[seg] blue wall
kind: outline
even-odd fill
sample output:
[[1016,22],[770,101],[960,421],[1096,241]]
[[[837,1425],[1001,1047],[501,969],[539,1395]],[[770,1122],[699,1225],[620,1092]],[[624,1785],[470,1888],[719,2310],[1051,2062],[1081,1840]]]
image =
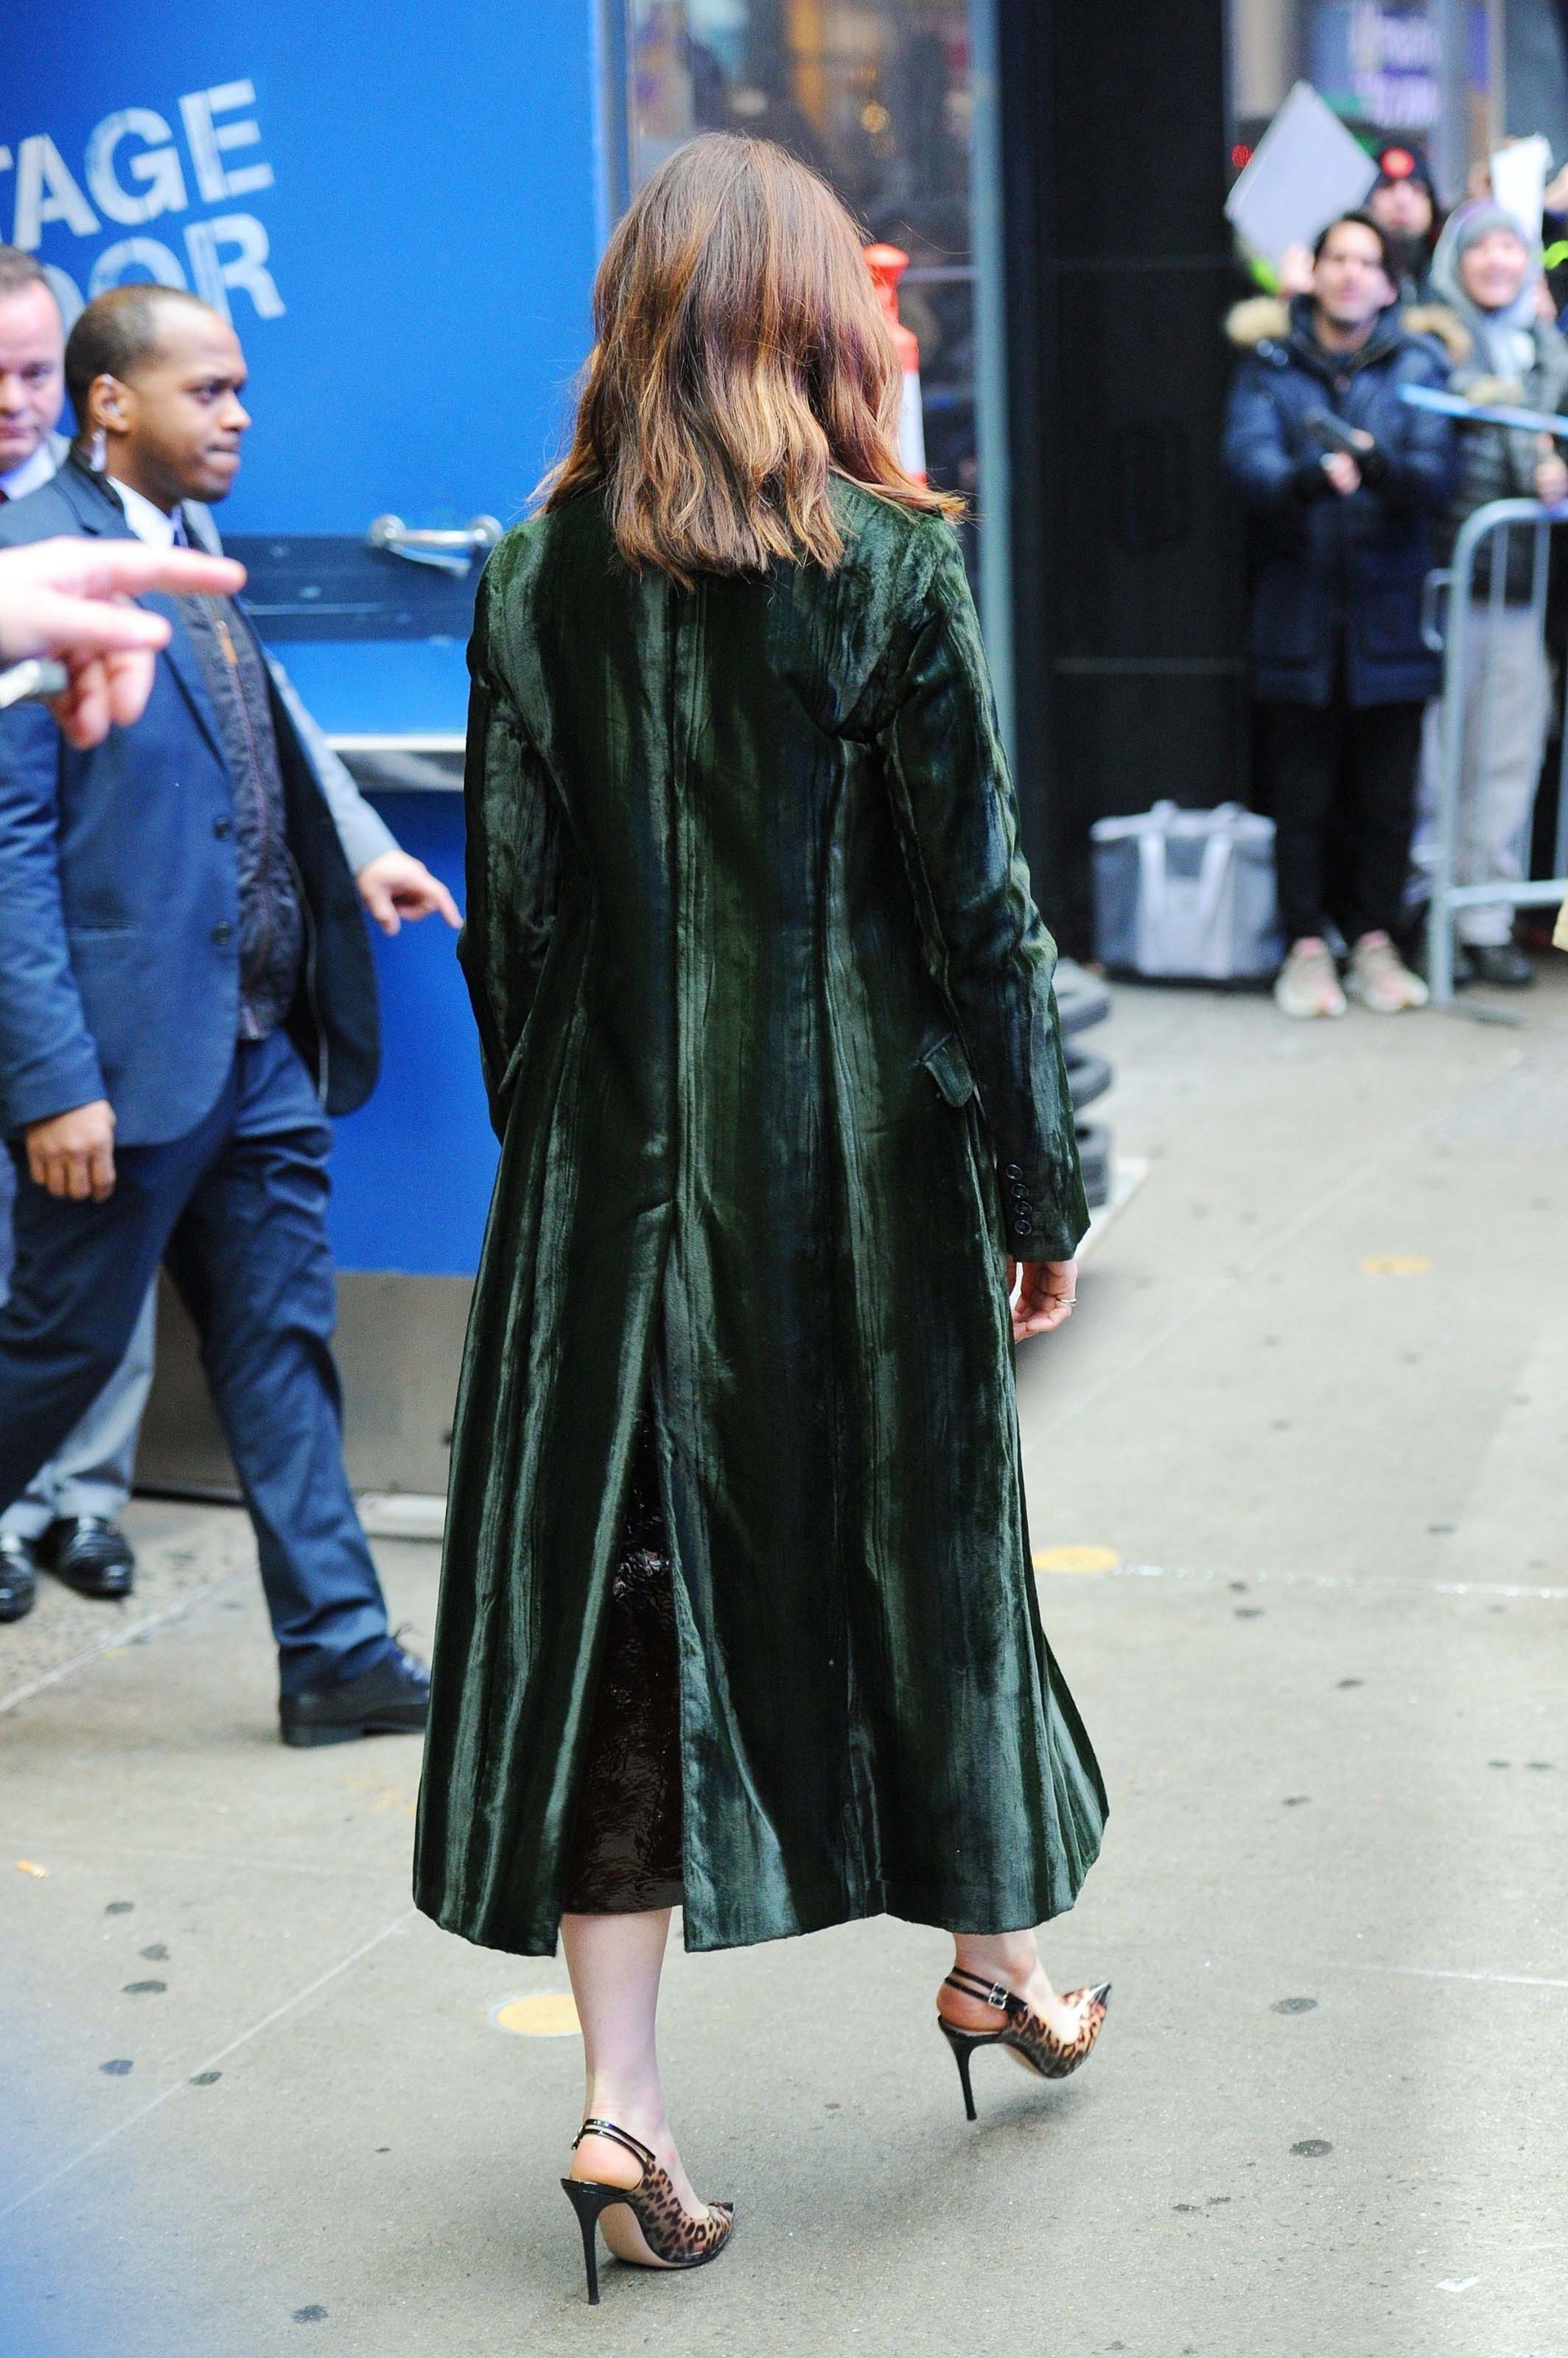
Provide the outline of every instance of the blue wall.
[[[40,226],[37,249],[86,293],[93,263],[124,240],[156,241],[197,288],[205,225],[226,220],[256,225],[217,241],[218,265],[233,266],[243,239],[265,239],[265,270],[284,309],[268,318],[261,278],[223,289],[251,362],[255,425],[224,521],[232,529],[358,533],[387,508],[429,524],[461,523],[481,507],[512,519],[555,448],[564,392],[585,352],[597,226],[592,0],[471,0],[460,6],[334,5],[334,0],[163,0],[157,9],[84,0],[52,37],[10,45],[0,103],[0,137],[14,160],[0,175],[0,235],[13,236],[28,135],[48,135],[71,182],[56,186],[53,159],[32,154],[49,185]],[[146,125],[124,133],[111,158],[120,205],[153,199],[153,179],[177,172],[184,202],[137,222],[113,219],[93,189],[88,143],[95,128],[129,108],[151,110],[169,127],[173,154],[157,167]],[[181,99],[249,81],[255,96],[207,108],[218,136],[256,132],[208,160],[228,178],[270,172],[270,184],[205,196]],[[127,259],[115,276],[152,275]]]
[[[384,1018],[384,1062],[379,1086],[365,1108],[336,1124],[330,1227],[341,1267],[441,1274],[471,1273],[475,1269],[497,1152],[481,1084],[478,1043],[464,980],[454,956],[454,936],[443,920],[433,916],[389,939],[374,935]],[[406,848],[441,875],[461,903],[462,833],[460,797],[439,792],[376,797],[376,806]]]

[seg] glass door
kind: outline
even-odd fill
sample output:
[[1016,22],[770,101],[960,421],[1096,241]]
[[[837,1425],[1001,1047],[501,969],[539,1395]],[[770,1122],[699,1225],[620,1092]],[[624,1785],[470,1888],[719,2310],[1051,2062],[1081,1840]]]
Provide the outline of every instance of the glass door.
[[682,142],[703,130],[730,129],[776,141],[822,172],[855,215],[866,242],[894,244],[911,257],[899,289],[901,317],[918,340],[926,466],[932,481],[966,496],[965,553],[980,591],[1000,687],[1004,684],[998,644],[1006,607],[1002,514],[1005,463],[996,159],[990,128],[989,1],[949,0],[625,0],[626,135],[630,183],[634,187]]

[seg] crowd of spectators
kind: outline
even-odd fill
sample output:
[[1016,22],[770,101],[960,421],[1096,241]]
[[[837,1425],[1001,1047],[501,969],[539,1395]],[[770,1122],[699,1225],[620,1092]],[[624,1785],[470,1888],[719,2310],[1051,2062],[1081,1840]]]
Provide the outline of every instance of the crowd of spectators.
[[[1273,818],[1285,958],[1274,990],[1280,1010],[1295,1019],[1343,1015],[1349,997],[1376,1012],[1399,1013],[1424,1005],[1425,903],[1433,860],[1442,663],[1422,633],[1422,587],[1475,510],[1504,497],[1568,502],[1568,467],[1552,435],[1421,407],[1407,392],[1454,393],[1478,410],[1504,405],[1557,415],[1568,392],[1568,354],[1536,235],[1480,190],[1440,223],[1432,174],[1417,150],[1391,147],[1366,207],[1329,222],[1310,252],[1286,255],[1277,291],[1237,304],[1226,325],[1241,355],[1227,413],[1224,463],[1249,519],[1249,644],[1260,799]],[[1549,725],[1551,667],[1534,579],[1533,535],[1515,532],[1484,546],[1476,572],[1462,706],[1463,765],[1455,872],[1458,883],[1507,885],[1526,872],[1531,821]],[[1465,908],[1459,919],[1457,979],[1526,988],[1534,977],[1504,902]],[[1495,594],[1487,550],[1500,546],[1501,595]]]

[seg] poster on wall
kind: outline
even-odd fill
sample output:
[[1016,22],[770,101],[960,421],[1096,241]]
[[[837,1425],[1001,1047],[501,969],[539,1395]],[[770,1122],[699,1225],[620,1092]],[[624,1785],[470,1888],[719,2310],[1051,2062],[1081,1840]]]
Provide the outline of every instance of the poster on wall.
[[1396,0],[1315,0],[1308,24],[1308,71],[1313,83],[1336,114],[1390,132],[1425,137],[1437,124],[1442,111],[1443,33],[1434,13],[1422,1],[1399,5]]

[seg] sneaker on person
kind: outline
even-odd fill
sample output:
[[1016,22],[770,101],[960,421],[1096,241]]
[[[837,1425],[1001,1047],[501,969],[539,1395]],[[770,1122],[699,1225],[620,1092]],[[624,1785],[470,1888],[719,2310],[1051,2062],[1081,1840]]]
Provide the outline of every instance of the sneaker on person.
[[1427,984],[1405,965],[1389,935],[1379,932],[1362,936],[1351,949],[1345,986],[1349,994],[1370,1011],[1391,1014],[1426,1006],[1429,997]]
[[1285,1015],[1298,1020],[1344,1017],[1347,1006],[1334,961],[1323,940],[1314,937],[1294,942],[1272,988],[1275,1003]]
[[1473,979],[1484,984],[1509,989],[1530,988],[1535,981],[1534,970],[1530,959],[1515,943],[1509,941],[1498,945],[1480,944],[1467,946],[1467,955]]

